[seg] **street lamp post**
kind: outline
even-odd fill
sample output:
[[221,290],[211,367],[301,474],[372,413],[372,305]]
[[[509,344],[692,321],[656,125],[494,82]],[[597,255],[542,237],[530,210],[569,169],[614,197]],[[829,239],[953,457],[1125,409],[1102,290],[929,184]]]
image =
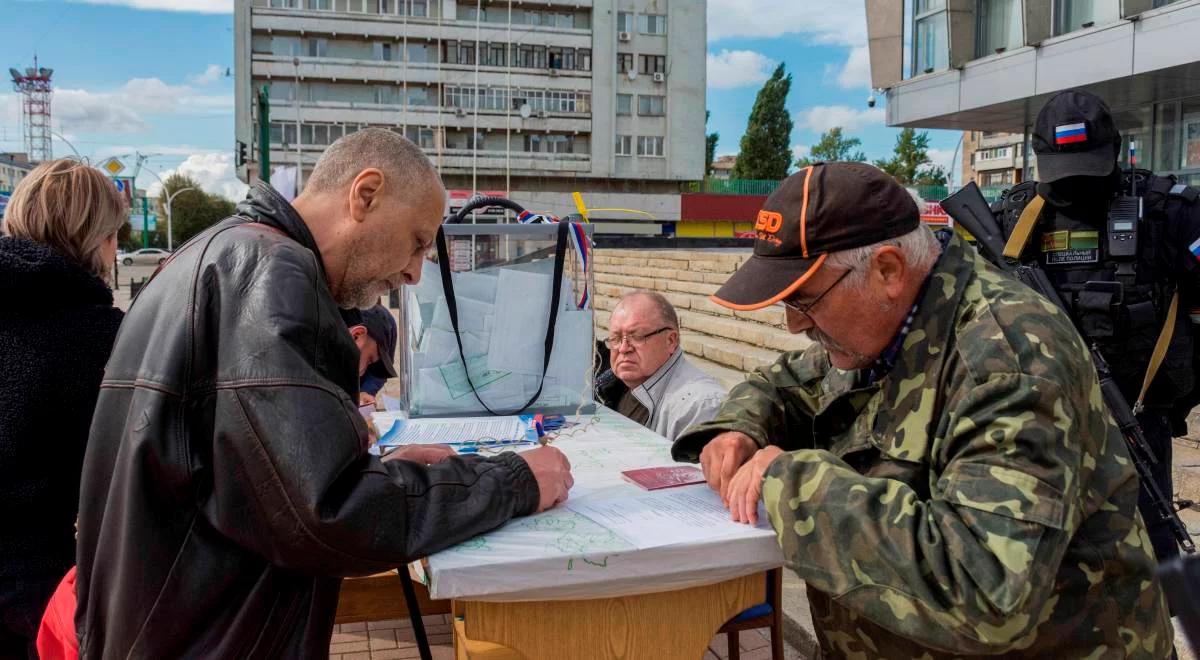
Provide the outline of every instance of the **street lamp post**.
[[165,211],[167,219],[167,247],[168,251],[172,251],[173,247],[172,214],[172,207],[173,201],[180,193],[191,190],[198,190],[194,187],[190,186],[178,190],[168,195],[165,207]]

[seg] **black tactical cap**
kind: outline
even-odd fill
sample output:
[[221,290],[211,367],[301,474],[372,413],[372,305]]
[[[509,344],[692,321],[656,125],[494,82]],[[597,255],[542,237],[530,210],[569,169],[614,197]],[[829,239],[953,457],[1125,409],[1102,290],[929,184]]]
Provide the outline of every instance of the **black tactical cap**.
[[1038,176],[1040,181],[1048,183],[1072,176],[1107,176],[1114,170],[1121,141],[1121,137],[1108,107],[1099,97],[1084,91],[1068,90],[1056,94],[1046,103],[1038,114],[1032,139],[1033,149],[1037,156]]
[[809,166],[787,178],[766,201],[755,222],[756,239],[754,253],[711,298],[716,303],[736,310],[756,310],[780,302],[796,291],[820,268],[829,253],[870,245],[911,232],[921,224],[919,210],[912,196],[894,178],[870,164],[853,162],[830,162]]

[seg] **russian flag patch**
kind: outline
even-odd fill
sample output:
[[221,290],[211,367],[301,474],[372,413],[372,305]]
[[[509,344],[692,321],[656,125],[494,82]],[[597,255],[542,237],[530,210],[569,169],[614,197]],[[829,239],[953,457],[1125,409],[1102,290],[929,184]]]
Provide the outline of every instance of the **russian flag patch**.
[[1087,133],[1085,123],[1074,123],[1072,124],[1060,125],[1055,127],[1055,141],[1056,145],[1061,145],[1087,141]]
[[1189,246],[1189,250],[1198,261],[1200,261],[1200,239],[1198,239]]

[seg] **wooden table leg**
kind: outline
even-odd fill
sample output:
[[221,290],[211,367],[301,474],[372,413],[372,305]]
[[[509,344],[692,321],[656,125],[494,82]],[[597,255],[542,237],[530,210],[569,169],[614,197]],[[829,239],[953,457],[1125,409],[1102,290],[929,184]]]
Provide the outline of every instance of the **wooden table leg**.
[[[599,658],[627,660],[695,660],[701,657],[712,638],[724,623],[746,609],[765,601],[765,580],[762,572],[715,584],[669,592],[603,599],[499,603],[468,601],[455,603],[455,613],[464,617],[462,630],[469,641],[497,644],[529,660],[593,660]],[[456,648],[457,658],[472,658],[465,648]]]

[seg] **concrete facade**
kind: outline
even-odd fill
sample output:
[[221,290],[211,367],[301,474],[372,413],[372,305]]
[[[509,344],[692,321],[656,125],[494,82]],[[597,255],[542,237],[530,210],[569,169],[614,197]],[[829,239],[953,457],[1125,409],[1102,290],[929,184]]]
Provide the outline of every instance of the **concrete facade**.
[[[974,181],[980,186],[986,188],[1009,187],[1024,180],[1037,178],[1036,157],[1031,151],[1027,151],[1024,134],[1019,133],[966,131],[963,138],[962,149],[962,182]],[[1029,160],[1029,171],[1025,170],[1027,153]]]
[[881,67],[872,71],[873,85],[886,93],[888,125],[1024,134],[1046,99],[1063,89],[1082,88],[1098,94],[1108,102],[1126,139],[1136,140],[1139,165],[1174,174],[1188,182],[1200,182],[1200,49],[1196,49],[1194,36],[1200,27],[1200,0],[919,0],[907,3],[896,0],[867,0],[869,40],[872,63]]
[[0,153],[0,192],[11,192],[15,187],[36,165],[28,160],[27,153]]
[[325,146],[347,132],[368,126],[389,128],[417,142],[436,163],[449,189],[504,190],[517,199],[551,195],[554,206],[536,208],[563,215],[573,210],[568,192],[582,190],[590,207],[635,207],[663,220],[678,220],[678,203],[664,200],[682,182],[703,178],[706,20],[704,0],[543,0],[539,3],[467,0],[235,0],[236,140],[247,145],[248,163],[239,170],[244,181],[258,175],[256,92],[266,85],[270,91],[271,166],[301,165],[301,186]]

